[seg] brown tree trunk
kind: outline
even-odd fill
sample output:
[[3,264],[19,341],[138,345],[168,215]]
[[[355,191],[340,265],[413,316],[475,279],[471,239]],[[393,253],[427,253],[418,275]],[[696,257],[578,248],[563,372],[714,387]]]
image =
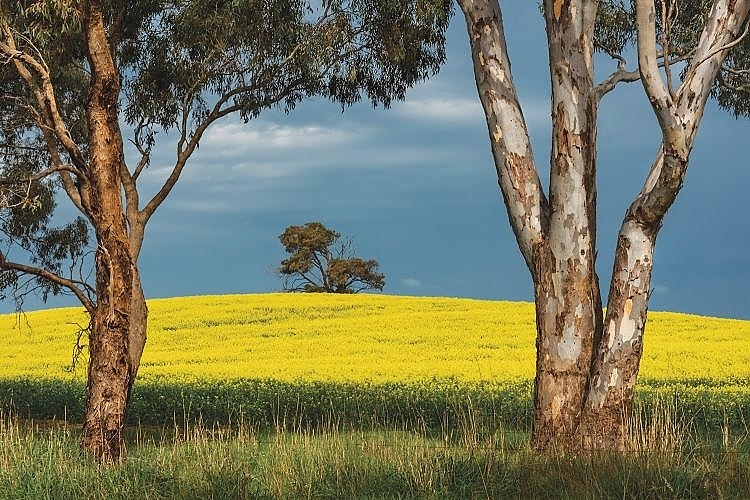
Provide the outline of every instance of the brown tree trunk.
[[97,287],[98,303],[92,322],[89,338],[89,361],[86,412],[82,437],[83,448],[102,462],[118,462],[123,458],[122,435],[127,407],[146,338],[147,307],[138,283],[137,271],[130,259],[127,245],[122,245],[122,240],[116,241],[99,241],[100,249],[97,253]]
[[99,460],[107,462],[117,461],[122,458],[122,432],[127,404],[144,345],[147,311],[138,273],[123,208],[120,173],[124,158],[118,107],[120,80],[106,36],[100,2],[92,0],[85,4],[84,25],[88,57],[91,67],[91,86],[88,98],[87,115],[89,130],[90,159],[85,178],[81,198],[95,230],[97,245],[95,264],[97,305],[92,317],[89,345],[89,362],[86,413],[82,438],[82,446]]
[[98,309],[93,317],[89,343],[90,359],[88,377],[86,412],[82,438],[82,446],[97,459],[104,462],[115,462],[123,459],[122,434],[130,395],[137,372],[146,339],[147,311],[146,303],[139,285],[136,271],[133,267],[134,276],[130,287],[133,293],[130,303],[130,314],[127,318],[121,313],[116,313],[112,304],[118,302],[122,305],[123,301],[118,298],[105,296],[111,312],[107,314],[104,310]]

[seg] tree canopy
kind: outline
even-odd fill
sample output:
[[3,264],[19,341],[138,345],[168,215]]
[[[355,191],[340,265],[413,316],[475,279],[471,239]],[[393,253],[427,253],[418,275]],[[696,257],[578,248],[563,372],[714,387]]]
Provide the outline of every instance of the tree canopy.
[[279,272],[284,279],[284,290],[291,291],[340,293],[355,293],[369,289],[382,290],[385,285],[385,276],[378,271],[379,263],[373,259],[365,260],[355,257],[351,240],[341,238],[341,234],[326,227],[321,222],[309,222],[301,226],[291,225],[278,237],[285,250],[290,256],[282,261]]
[[[667,86],[671,93],[676,93],[680,80],[684,80],[697,49],[704,25],[715,5],[714,0],[655,0],[655,34],[659,49],[658,55],[660,67],[664,73]],[[626,58],[629,52],[635,50],[637,41],[636,0],[601,0],[598,7],[594,38],[595,48],[616,60],[618,68],[599,88],[611,90],[618,81],[636,81],[640,79],[640,73],[637,68],[628,69]],[[728,46],[729,51],[721,63],[719,71],[711,86],[711,96],[721,108],[731,113],[737,118],[750,116],[750,25],[745,24],[744,28]]]

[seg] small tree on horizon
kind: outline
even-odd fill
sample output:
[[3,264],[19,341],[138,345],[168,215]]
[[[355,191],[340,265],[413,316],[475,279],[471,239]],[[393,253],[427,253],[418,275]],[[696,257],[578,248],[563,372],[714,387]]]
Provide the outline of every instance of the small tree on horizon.
[[375,259],[364,260],[355,256],[352,240],[347,238],[342,239],[341,234],[326,227],[321,222],[308,222],[302,226],[292,225],[287,227],[279,239],[285,250],[290,256],[282,261],[279,272],[283,280],[284,291],[294,292],[343,293],[357,293],[364,290],[382,290],[385,285],[385,276],[378,271],[379,264]]

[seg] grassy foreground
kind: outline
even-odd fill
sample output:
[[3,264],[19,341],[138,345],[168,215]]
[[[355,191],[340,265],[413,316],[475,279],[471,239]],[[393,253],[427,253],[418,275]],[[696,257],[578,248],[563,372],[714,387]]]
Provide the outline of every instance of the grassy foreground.
[[128,440],[128,459],[120,466],[99,466],[83,455],[77,444],[78,430],[64,425],[42,428],[0,416],[0,498],[29,499],[155,499],[178,498],[182,499],[429,498],[566,498],[745,498],[750,488],[750,445],[745,436],[727,435],[715,441],[698,436],[657,417],[658,424],[639,428],[634,436],[640,446],[632,453],[616,455],[603,454],[575,457],[539,456],[528,451],[526,435],[512,432],[479,433],[470,421],[435,436],[419,430],[341,430],[335,426],[321,427],[314,431],[262,433],[241,425],[226,429],[185,426],[164,430],[135,430]]

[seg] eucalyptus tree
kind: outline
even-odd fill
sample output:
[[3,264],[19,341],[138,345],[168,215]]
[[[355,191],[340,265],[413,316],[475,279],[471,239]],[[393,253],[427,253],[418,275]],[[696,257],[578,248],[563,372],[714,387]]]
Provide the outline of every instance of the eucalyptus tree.
[[[146,341],[147,309],[137,263],[148,221],[168,197],[207,130],[220,119],[234,114],[248,122],[267,109],[280,108],[289,113],[303,99],[319,95],[345,107],[362,99],[387,107],[393,99],[403,99],[408,88],[437,71],[444,58],[444,33],[451,12],[448,0],[331,0],[308,2],[301,0],[4,0],[0,5],[0,215],[3,247],[0,251],[0,286],[9,295],[73,293],[91,317],[88,333],[89,358],[86,411],[81,445],[101,461],[119,460],[127,404]],[[159,132],[176,138],[176,152],[169,172],[153,196],[142,198],[140,186]],[[67,200],[78,216],[62,225],[54,215],[55,204]],[[126,139],[138,154],[125,156]]]
[[378,271],[379,263],[373,259],[365,260],[355,256],[352,239],[342,238],[340,233],[328,228],[319,222],[308,222],[301,226],[297,225],[288,226],[279,237],[280,241],[289,257],[283,259],[279,268],[279,274],[283,277],[283,289],[290,292],[333,293],[358,293],[365,290],[382,290],[385,285],[385,275]]
[[[734,115],[748,115],[750,99],[750,41],[747,35],[750,0],[635,0],[631,1],[545,0],[542,7],[548,41],[551,88],[552,142],[548,193],[543,189],[511,70],[498,0],[458,0],[467,24],[478,91],[485,112],[494,162],[510,223],[534,284],[536,309],[537,349],[532,444],[535,449],[621,449],[627,446],[627,427],[641,355],[651,282],[655,241],[666,214],[682,186],[690,154],[707,100],[712,96]],[[596,267],[596,122],[600,100],[620,83],[641,81],[662,133],[662,141],[642,188],[627,209],[617,239],[605,318]],[[595,50],[613,57],[616,69],[600,83],[594,81]],[[634,47],[639,66],[629,68],[626,56]]]

